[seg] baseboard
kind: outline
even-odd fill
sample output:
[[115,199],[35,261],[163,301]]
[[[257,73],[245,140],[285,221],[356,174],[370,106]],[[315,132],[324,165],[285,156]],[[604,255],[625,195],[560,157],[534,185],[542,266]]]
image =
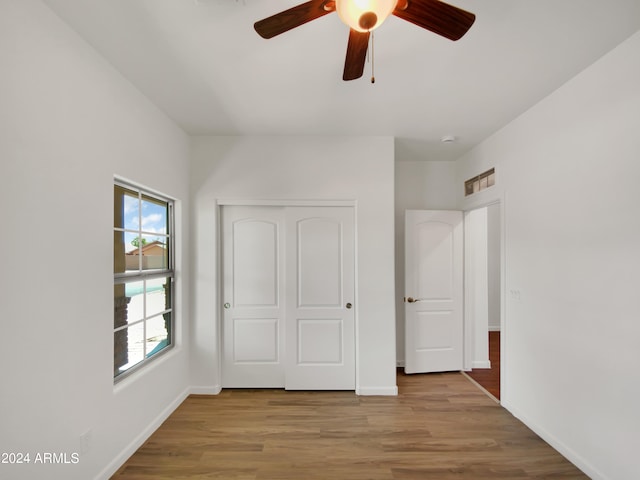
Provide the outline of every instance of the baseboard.
[[488,360],[484,361],[473,361],[472,364],[472,369],[491,369],[491,362]]
[[189,394],[194,395],[217,395],[221,393],[222,387],[219,385],[215,385],[213,386],[193,386],[189,388]]
[[405,364],[405,361],[403,360],[399,360],[396,362],[396,366],[399,368],[404,368]]
[[96,476],[96,480],[108,480],[144,443],[162,424],[178,407],[188,396],[191,388],[187,388],[174,399],[140,434],[136,436],[122,452],[118,455]]
[[501,331],[501,327],[499,326],[489,326],[488,329],[489,332],[497,332]]
[[398,396],[398,389],[396,385],[392,387],[360,387],[356,388],[356,394],[362,396]]
[[556,437],[516,409],[508,402],[503,402],[501,405],[522,422],[535,433],[577,467],[590,478],[593,480],[607,480],[607,477],[581,456],[579,455]]

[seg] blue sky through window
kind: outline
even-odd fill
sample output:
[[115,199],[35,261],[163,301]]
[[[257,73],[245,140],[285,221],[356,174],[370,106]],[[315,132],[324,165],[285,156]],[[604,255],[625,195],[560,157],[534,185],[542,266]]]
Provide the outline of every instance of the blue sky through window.
[[[167,225],[167,209],[166,204],[143,196],[141,201],[135,196],[124,194],[124,228],[127,230],[141,231],[143,238],[150,242],[157,240],[166,243]],[[128,231],[130,232],[125,232],[125,246],[127,253],[135,249],[131,242],[140,234]]]

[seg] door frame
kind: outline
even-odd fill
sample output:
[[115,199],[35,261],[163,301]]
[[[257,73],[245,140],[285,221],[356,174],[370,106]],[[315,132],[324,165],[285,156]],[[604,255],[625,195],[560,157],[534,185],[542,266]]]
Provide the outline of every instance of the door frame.
[[463,212],[464,226],[464,323],[463,371],[470,371],[475,368],[490,368],[488,338],[480,338],[480,330],[484,327],[488,330],[488,255],[487,232],[488,220],[486,207],[479,207]]
[[[474,202],[470,201],[465,207],[463,211],[465,218],[467,213],[478,209],[488,207],[496,204],[500,204],[500,212],[499,216],[500,222],[500,333],[500,404],[508,403],[508,392],[506,378],[506,374],[508,366],[507,359],[507,322],[506,273],[506,253],[507,249],[505,220],[506,216],[506,193],[502,192],[492,198]],[[467,340],[467,333],[469,329],[473,329],[473,325],[470,324],[471,320],[467,315],[467,311],[471,306],[467,304],[467,295],[465,291],[465,312],[464,327],[465,331],[464,354],[464,363],[466,368],[467,362],[471,355],[471,346]],[[465,268],[465,285],[466,283],[467,272]],[[465,244],[465,257],[467,253],[467,247]]]
[[222,246],[223,242],[222,233],[222,218],[221,211],[224,206],[247,206],[258,207],[262,206],[283,207],[352,207],[354,214],[354,302],[356,306],[354,313],[355,392],[359,392],[359,309],[358,266],[358,209],[356,200],[324,200],[302,199],[262,199],[240,198],[217,198],[215,202],[216,232],[216,242],[215,251],[217,267],[215,272],[217,285],[215,302],[216,322],[217,374],[220,386],[222,382],[223,340],[222,333],[222,328],[224,312],[223,301],[224,287],[222,273],[223,257]]

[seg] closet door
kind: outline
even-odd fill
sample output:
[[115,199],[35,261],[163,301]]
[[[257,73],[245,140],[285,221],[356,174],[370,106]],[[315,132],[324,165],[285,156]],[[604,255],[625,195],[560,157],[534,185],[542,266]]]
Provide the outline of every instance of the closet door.
[[223,272],[223,326],[222,387],[271,388],[326,390],[355,389],[354,214],[352,207],[264,207],[226,206],[222,208]]
[[284,209],[275,207],[224,206],[222,212],[223,297],[222,353],[222,387],[281,388],[285,386],[284,355],[284,252],[283,231]]
[[355,317],[354,280],[355,276],[354,241],[354,209],[350,207],[293,207],[286,209],[286,232],[287,244],[286,267],[287,282],[286,291],[286,342],[287,346],[285,384],[287,389],[298,390],[351,390],[355,389]]

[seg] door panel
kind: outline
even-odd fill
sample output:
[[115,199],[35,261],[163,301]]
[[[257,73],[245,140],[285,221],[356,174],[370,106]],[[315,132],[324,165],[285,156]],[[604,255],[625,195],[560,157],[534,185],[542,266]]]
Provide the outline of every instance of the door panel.
[[353,209],[349,207],[298,207],[287,209],[286,221],[288,246],[287,259],[287,307],[286,338],[288,355],[286,361],[286,389],[301,389],[324,390],[355,389],[355,322],[354,309],[346,306],[354,304],[354,270],[355,266],[354,245],[355,238]]
[[452,226],[447,223],[429,221],[414,225],[417,231],[418,259],[416,266],[416,287],[415,296],[425,300],[451,300],[453,296],[453,260],[454,250],[452,230]]
[[463,357],[463,221],[462,211],[430,211],[408,210],[406,216],[405,275],[406,295],[411,301],[405,303],[405,373],[416,373],[461,370]]
[[344,345],[342,339],[342,335],[343,323],[341,319],[298,319],[297,332],[297,363],[300,365],[311,365],[316,366],[323,365],[341,365],[343,362]]
[[276,363],[279,359],[278,318],[267,319],[257,318],[233,318],[233,360],[234,364],[245,363]]
[[298,286],[297,291],[299,307],[326,307],[339,308],[342,302],[342,266],[341,262],[342,246],[341,224],[339,220],[324,218],[311,218],[298,221],[295,239],[297,243],[297,276]]
[[222,208],[224,290],[222,299],[225,304],[223,319],[223,354],[222,387],[284,387],[284,368],[282,363],[284,347],[284,306],[282,301],[284,277],[284,247],[281,236],[284,215],[282,209],[267,207],[239,207],[230,206]]
[[239,220],[233,223],[232,243],[233,259],[233,285],[234,305],[240,307],[278,307],[279,282],[278,259],[279,255],[278,234],[279,224],[272,221],[265,221],[250,218]]

